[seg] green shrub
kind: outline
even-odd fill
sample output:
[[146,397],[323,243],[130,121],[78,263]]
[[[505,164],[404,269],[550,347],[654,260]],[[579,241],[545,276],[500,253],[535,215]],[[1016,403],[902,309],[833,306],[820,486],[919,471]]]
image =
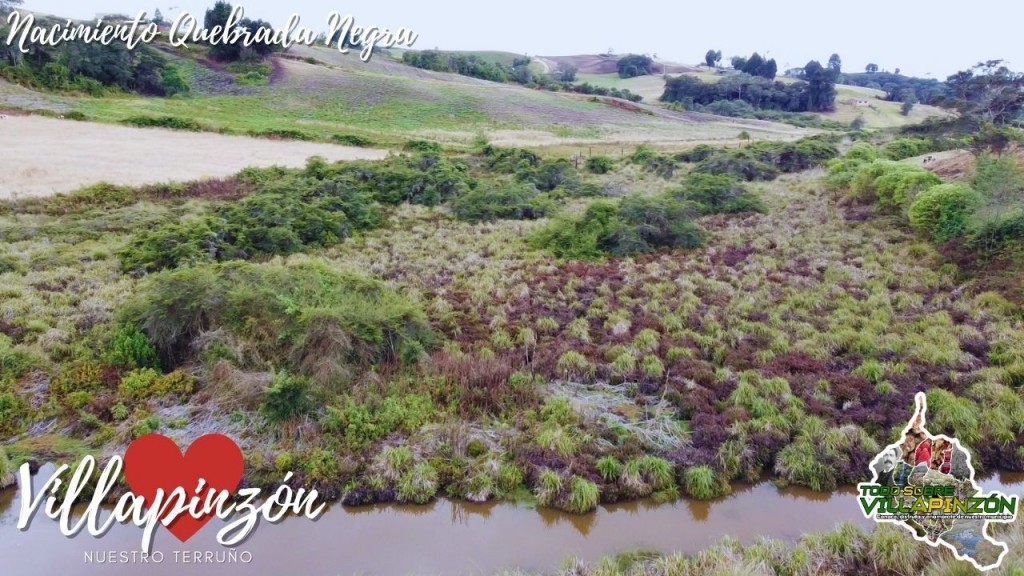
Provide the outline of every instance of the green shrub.
[[1018,211],[991,217],[979,223],[973,225],[969,233],[967,241],[971,248],[987,252],[995,251],[1013,243],[1024,243],[1024,209]]
[[931,140],[923,138],[899,138],[883,146],[883,153],[888,159],[897,161],[925,154],[939,150]]
[[[0,437],[7,438],[14,436],[22,432],[30,419],[29,404],[25,398],[11,391],[0,391]],[[0,477],[2,477],[2,471],[0,471]],[[2,461],[0,461],[0,466],[2,466]]]
[[566,159],[555,159],[553,160],[543,160],[535,166],[524,168],[516,173],[516,181],[534,185],[538,190],[548,192],[558,189],[575,190],[581,185],[581,181],[573,164]]
[[193,120],[169,116],[152,117],[146,116],[133,116],[122,120],[122,123],[133,126],[147,128],[164,128],[169,129],[199,132],[205,129],[203,125]]
[[938,243],[960,236],[964,233],[969,217],[983,202],[981,196],[969,186],[962,184],[942,184],[931,188],[921,193],[910,207],[909,215],[910,223],[916,231],[926,234]]
[[275,373],[270,386],[266,392],[260,406],[261,413],[272,423],[282,423],[309,412],[315,407],[309,393],[309,381],[305,378],[298,376],[293,376],[283,372]]
[[34,353],[23,346],[14,346],[9,336],[0,332],[0,382],[7,378],[16,380],[34,370],[43,367],[43,361]]
[[50,381],[50,392],[60,397],[65,397],[75,392],[94,392],[102,390],[104,386],[104,375],[102,366],[93,362],[83,360],[62,366],[59,374]]
[[165,96],[169,97],[181,94],[188,94],[191,89],[188,83],[182,76],[179,69],[175,66],[169,65],[164,67],[161,73],[160,86],[163,91]]
[[879,176],[873,183],[879,207],[898,213],[904,214],[919,193],[943,182],[938,176],[929,171],[912,167],[908,169],[896,170]]
[[410,152],[426,153],[431,154],[439,154],[442,152],[442,148],[440,144],[433,142],[418,140],[409,140],[403,146],[403,150]]
[[675,191],[674,195],[678,198],[696,203],[700,208],[701,214],[735,213],[746,212],[766,212],[766,208],[760,198],[751,192],[740,182],[733,177],[726,175],[695,173],[687,177],[681,190]]
[[373,147],[376,143],[372,140],[363,136],[348,134],[336,134],[331,137],[332,141],[340,144],[358,147]]
[[694,168],[692,172],[696,173],[731,176],[745,181],[770,181],[778,177],[779,170],[773,166],[757,158],[748,150],[724,152],[717,153],[699,163]]
[[506,185],[499,187],[484,186],[460,196],[451,202],[452,210],[459,219],[471,222],[482,222],[503,219],[521,220],[542,218],[555,210],[552,201],[531,187],[520,185]]
[[873,203],[879,200],[876,188],[876,183],[879,178],[890,174],[917,171],[921,169],[908,164],[886,160],[879,160],[872,162],[858,165],[849,185],[851,194],[857,200],[868,203]]
[[121,326],[114,334],[111,340],[108,356],[108,362],[116,366],[127,369],[147,368],[160,369],[159,361],[157,352],[145,335],[133,326]]
[[246,133],[251,137],[279,140],[287,140],[310,141],[318,139],[306,132],[294,129],[264,129],[262,130],[250,130]]
[[605,156],[593,156],[588,158],[585,164],[586,169],[590,172],[596,174],[605,174],[611,171],[614,167],[614,160]]

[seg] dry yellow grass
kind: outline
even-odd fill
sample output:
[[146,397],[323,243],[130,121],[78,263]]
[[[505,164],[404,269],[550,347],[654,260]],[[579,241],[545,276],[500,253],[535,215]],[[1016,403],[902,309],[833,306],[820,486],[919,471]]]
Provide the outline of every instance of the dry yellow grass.
[[0,133],[17,144],[7,147],[0,159],[0,198],[39,196],[72,191],[99,182],[127,185],[139,185],[229,176],[244,168],[277,165],[294,167],[304,165],[309,157],[319,155],[331,161],[384,158],[386,151],[293,141],[279,141],[206,133],[181,132],[158,129],[144,129],[31,116],[13,116],[0,121]]

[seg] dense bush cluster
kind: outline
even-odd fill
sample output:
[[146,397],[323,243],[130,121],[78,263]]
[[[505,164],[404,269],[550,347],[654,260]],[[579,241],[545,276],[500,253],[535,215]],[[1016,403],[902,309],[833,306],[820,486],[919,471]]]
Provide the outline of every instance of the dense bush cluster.
[[457,218],[470,222],[482,222],[503,219],[513,219],[517,220],[541,218],[553,212],[555,207],[550,197],[540,192],[532,185],[514,184],[481,186],[463,195],[451,202],[451,207]]
[[138,274],[205,262],[257,258],[299,252],[311,247],[325,247],[340,242],[356,231],[375,228],[383,222],[379,204],[393,205],[405,202],[432,205],[455,197],[475,185],[464,167],[433,155],[398,156],[379,163],[351,163],[330,165],[318,159],[312,160],[304,171],[279,173],[273,170],[249,171],[256,193],[239,201],[215,207],[209,215],[192,221],[168,224],[154,230],[139,232],[121,253],[123,270]]
[[609,88],[591,85],[588,81],[581,84],[564,83],[562,87],[564,90],[587,95],[608,96],[619,98],[635,102],[639,102],[643,100],[642,96],[634,93],[627,89],[621,88]]
[[559,220],[537,233],[533,240],[535,246],[549,250],[560,258],[571,259],[594,260],[609,256],[630,256],[664,248],[697,248],[704,244],[704,231],[692,220],[703,215],[748,212],[764,212],[765,208],[760,199],[732,177],[721,175],[693,174],[687,178],[682,188],[664,195],[651,197],[638,195],[627,196],[617,206],[607,202],[592,203],[581,218]]
[[[1024,238],[1024,173],[1012,157],[996,158],[986,155],[979,157],[975,172],[969,183],[946,184],[935,174],[912,164],[880,159],[876,150],[866,143],[854,145],[844,158],[830,163],[827,184],[835,190],[846,190],[855,201],[875,204],[882,209],[902,217],[917,231],[938,243],[960,238],[970,248],[991,252],[1015,245]],[[884,153],[891,156],[893,152],[916,146],[915,142],[903,142],[893,147],[887,146]]]
[[707,106],[719,101],[744,101],[754,109],[793,112],[822,112],[834,110],[835,104],[835,77],[819,65],[815,68],[808,64],[807,82],[785,83],[747,74],[738,74],[725,77],[714,83],[705,82],[696,77],[684,74],[667,80],[661,100],[665,102],[677,103],[689,109],[699,106]]
[[758,142],[742,149],[715,148],[705,145],[700,145],[691,150],[677,154],[674,158],[684,162],[695,163],[694,172],[709,174],[726,175],[748,181],[765,180],[773,180],[781,173],[793,173],[824,165],[839,154],[838,149],[826,139],[813,137],[793,142]]
[[154,274],[121,313],[125,323],[138,328],[155,345],[165,366],[178,366],[201,355],[230,359],[237,366],[259,368],[289,368],[322,384],[346,383],[358,368],[383,363],[415,362],[432,341],[431,331],[422,312],[405,298],[376,281],[333,271],[320,262],[306,262],[290,265],[234,262],[199,266]]
[[[166,58],[150,46],[143,44],[130,51],[124,43],[86,43],[80,40],[62,42],[57,46],[45,46],[28,41],[30,53],[25,55],[14,49],[6,51],[0,58],[0,78],[36,89],[79,92],[93,96],[102,96],[113,89],[150,95],[170,95],[188,91],[188,85],[175,69],[170,69]],[[37,25],[51,26],[59,23],[48,18],[37,18]],[[0,24],[0,37],[7,38],[10,28]]]

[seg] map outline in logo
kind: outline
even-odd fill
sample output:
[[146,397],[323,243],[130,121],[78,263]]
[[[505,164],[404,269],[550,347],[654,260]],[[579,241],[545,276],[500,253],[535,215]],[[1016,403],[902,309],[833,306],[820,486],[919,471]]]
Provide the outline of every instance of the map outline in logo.
[[[1010,547],[989,534],[989,522],[1006,523],[1016,521],[1018,496],[1009,497],[1000,491],[983,493],[975,478],[976,473],[969,452],[957,438],[941,435],[932,435],[926,430],[927,397],[923,391],[915,395],[915,412],[903,430],[898,441],[885,447],[870,463],[872,481],[858,484],[858,496],[864,517],[879,523],[888,523],[902,526],[910,532],[914,539],[935,548],[944,546],[951,550],[957,560],[968,561],[978,570],[984,572],[1000,567]],[[919,483],[936,470],[926,463],[933,461],[932,447],[936,445],[944,446],[939,461],[940,473],[953,478],[958,499],[962,489],[970,488],[971,492],[966,496],[973,499],[997,499],[1010,500],[1014,503],[1012,516],[979,514],[976,519],[946,519],[943,514],[934,515],[942,519],[932,520],[925,516],[919,517],[931,525],[949,523],[945,530],[921,533],[905,518],[878,518],[881,508],[865,505],[865,496],[870,488],[882,487],[879,481],[883,474],[895,483],[884,486],[910,490],[934,485],[910,482],[916,477]],[[976,553],[982,541],[1000,550],[994,562],[983,564],[967,550]],[[962,457],[962,461],[957,463],[967,471],[963,479],[957,479],[952,472],[954,455]],[[952,534],[957,522],[961,522],[955,541],[963,546],[963,550],[942,536]],[[977,528],[966,528],[967,523],[981,521],[979,537]],[[903,478],[899,477],[908,467],[912,470]],[[966,543],[967,533],[971,535],[969,549]],[[915,465],[909,466],[909,458],[915,459]],[[914,495],[914,500],[925,497]],[[920,446],[927,443],[927,450]],[[900,499],[901,508],[905,500]],[[919,462],[926,457],[925,463]]]

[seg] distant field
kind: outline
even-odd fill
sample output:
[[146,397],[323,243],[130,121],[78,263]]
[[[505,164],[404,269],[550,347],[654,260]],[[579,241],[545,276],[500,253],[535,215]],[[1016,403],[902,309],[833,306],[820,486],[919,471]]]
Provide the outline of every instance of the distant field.
[[281,141],[210,134],[134,128],[30,116],[13,116],[0,121],[3,134],[17,136],[17,145],[7,147],[0,161],[0,199],[46,195],[71,191],[100,182],[132,186],[173,181],[188,181],[232,175],[245,167],[275,165],[295,167],[303,166],[309,157],[319,155],[331,160],[380,159],[387,154],[383,151],[303,142]]

